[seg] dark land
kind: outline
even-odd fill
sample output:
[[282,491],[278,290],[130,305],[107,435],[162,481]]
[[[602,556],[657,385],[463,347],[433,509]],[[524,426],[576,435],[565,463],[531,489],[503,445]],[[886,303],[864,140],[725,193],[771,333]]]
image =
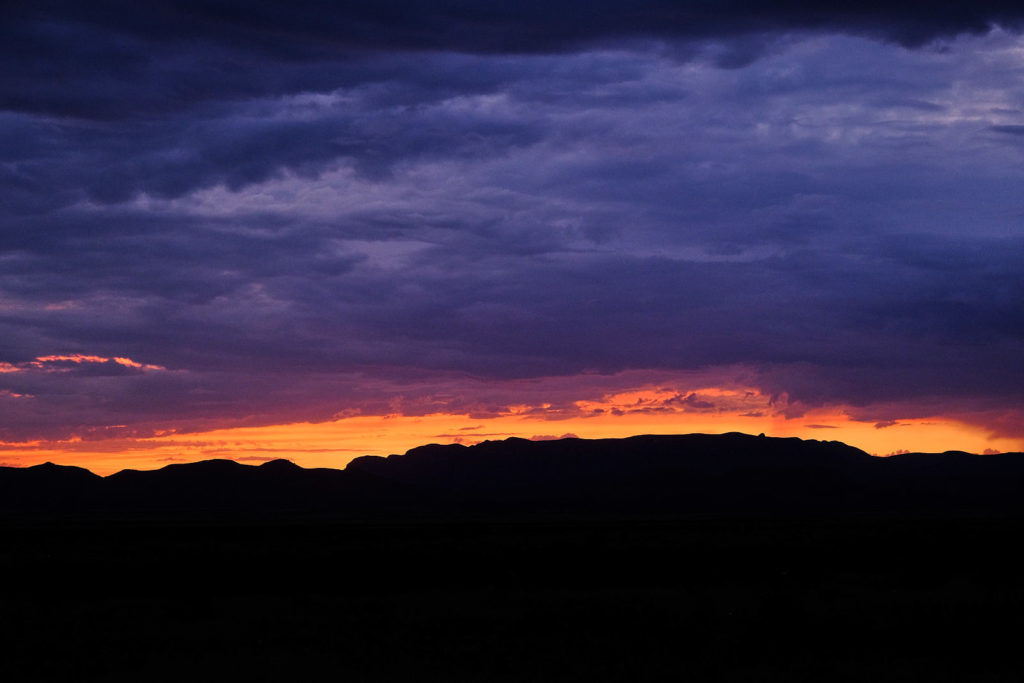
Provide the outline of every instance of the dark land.
[[719,681],[1016,681],[1024,670],[1019,638],[1024,621],[1024,562],[1018,549],[1024,529],[1024,455],[913,454],[878,460],[841,443],[731,435],[589,440],[487,442],[474,447],[428,446],[398,457],[358,459],[345,470],[304,470],[281,460],[254,467],[219,460],[101,478],[81,469],[52,466],[0,470],[0,575],[4,580],[0,645],[5,680],[177,681],[181,680],[524,681],[678,680]]

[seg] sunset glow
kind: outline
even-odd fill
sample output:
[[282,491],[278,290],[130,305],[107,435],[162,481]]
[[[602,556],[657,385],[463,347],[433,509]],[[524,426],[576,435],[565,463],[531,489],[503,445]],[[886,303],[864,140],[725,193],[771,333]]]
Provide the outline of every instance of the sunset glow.
[[1024,576],[1014,541],[1024,533],[1024,0],[288,0],[15,0],[0,2],[0,497],[4,681],[317,681],[589,681],[1011,681],[1023,678],[1015,637],[1024,613]]
[[[516,437],[531,439],[566,438],[618,438],[638,434],[667,434],[741,432],[773,436],[842,441],[879,456],[902,452],[960,450],[980,453],[1024,450],[1024,439],[995,437],[980,427],[942,417],[906,419],[890,424],[853,420],[844,410],[813,411],[792,419],[773,411],[767,398],[753,392],[710,387],[684,396],[665,391],[639,390],[615,394],[602,401],[580,401],[578,415],[545,414],[545,407],[516,406],[505,415],[487,417],[453,414],[354,416],[320,423],[297,423],[211,430],[192,433],[169,433],[146,438],[73,439],[52,442],[0,443],[0,463],[22,466],[48,461],[80,466],[105,475],[124,469],[155,469],[172,463],[221,458],[252,464],[283,457],[306,467],[343,468],[352,458],[367,454],[388,455],[429,443],[472,443]],[[686,412],[685,407],[713,397],[726,405],[741,403],[749,410],[705,408],[703,412]]]
[[302,464],[341,467],[355,454],[401,452],[423,443],[574,434],[582,437],[732,431],[844,441],[870,452],[1024,450],[1024,234],[1020,221],[1024,180],[1024,13],[1006,3],[945,3],[934,14],[913,4],[844,6],[773,3],[571,3],[557,12],[547,3],[440,3],[256,4],[232,17],[201,2],[128,12],[60,1],[4,6],[6,77],[0,85],[0,461],[18,465],[50,460],[104,471],[205,458],[291,458]]

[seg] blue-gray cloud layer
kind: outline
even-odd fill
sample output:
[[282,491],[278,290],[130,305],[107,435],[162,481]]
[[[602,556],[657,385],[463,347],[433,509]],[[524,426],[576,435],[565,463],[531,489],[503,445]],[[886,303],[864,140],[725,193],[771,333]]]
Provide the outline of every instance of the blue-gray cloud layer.
[[[1021,15],[1011,3],[948,3],[925,13],[919,3],[737,3],[535,4],[513,13],[502,3],[350,3],[332,12],[315,3],[255,3],[245,15],[217,3],[4,6],[0,102],[0,362],[19,371],[0,372],[0,437],[59,436],[103,425],[326,418],[345,409],[386,410],[394,393],[422,396],[425,405],[483,410],[471,398],[431,397],[427,388],[439,378],[509,379],[642,369],[673,371],[743,366],[763,389],[802,404],[925,404],[953,412],[1024,406],[1024,237],[1024,43],[1013,30]],[[39,356],[75,354],[126,357],[168,369],[151,373],[114,364],[39,370],[26,365]]]

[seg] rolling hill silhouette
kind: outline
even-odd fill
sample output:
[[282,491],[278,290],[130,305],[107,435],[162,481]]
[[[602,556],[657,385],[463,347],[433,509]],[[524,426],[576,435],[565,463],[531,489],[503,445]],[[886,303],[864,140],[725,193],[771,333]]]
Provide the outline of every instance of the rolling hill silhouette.
[[52,681],[317,680],[328,670],[358,681],[618,681],[622,680],[771,681],[1006,681],[1020,678],[1019,634],[1024,625],[1024,560],[1017,549],[1024,525],[1024,453],[980,456],[953,452],[876,458],[841,443],[747,436],[698,434],[599,440],[508,441],[418,447],[403,455],[357,458],[343,470],[302,468],[281,459],[257,466],[214,460],[100,477],[81,468],[52,465],[0,469],[0,568],[10,589],[0,594],[5,670],[30,672],[13,680]]
[[596,515],[870,513],[993,513],[1024,512],[1024,453],[977,456],[960,452],[902,455],[879,459],[843,443],[732,434],[717,435],[637,436],[623,439],[532,441],[516,438],[473,445],[428,445],[389,457],[365,456],[353,460],[344,470],[306,469],[281,459],[254,466],[223,459],[172,465],[153,471],[125,470],[104,478],[80,468],[47,464],[24,468],[0,468],[0,510],[7,513],[204,514],[234,513],[267,515],[284,514],[376,515],[385,514],[585,514]]

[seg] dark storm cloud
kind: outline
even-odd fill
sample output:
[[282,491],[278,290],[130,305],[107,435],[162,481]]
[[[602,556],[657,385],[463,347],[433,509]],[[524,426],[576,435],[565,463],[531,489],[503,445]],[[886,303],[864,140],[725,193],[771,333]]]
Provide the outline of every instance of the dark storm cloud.
[[537,125],[528,120],[505,120],[468,111],[464,112],[409,106],[378,107],[361,93],[353,93],[351,102],[319,101],[311,97],[284,102],[262,102],[190,111],[187,115],[113,124],[43,121],[23,115],[7,114],[8,136],[16,142],[5,151],[2,198],[6,206],[20,213],[44,210],[83,199],[104,203],[124,202],[143,192],[161,198],[174,198],[198,188],[219,184],[235,189],[271,178],[283,170],[311,177],[327,166],[347,158],[365,176],[385,177],[394,161],[434,155],[477,155],[494,153],[495,148],[526,144],[538,138]]
[[[130,355],[136,362],[164,364],[169,370],[134,374],[125,383],[76,375],[73,393],[65,374],[8,373],[0,378],[9,391],[36,397],[18,406],[35,408],[30,424],[57,410],[102,425],[114,412],[127,422],[144,422],[171,413],[177,421],[203,425],[202,418],[238,421],[258,414],[279,419],[324,419],[350,408],[389,410],[381,379],[410,380],[413,389],[391,388],[405,394],[411,407],[482,410],[471,390],[460,400],[415,399],[416,374],[426,378],[464,375],[501,380],[585,372],[614,372],[631,367],[693,368],[711,365],[746,364],[763,368],[761,384],[803,406],[947,395],[1016,401],[1023,378],[1017,362],[1024,333],[1018,302],[1024,291],[1018,267],[1024,252],[992,244],[1000,256],[972,263],[959,257],[962,244],[932,244],[934,260],[909,265],[887,246],[843,259],[802,253],[750,263],[696,263],[659,258],[593,256],[562,261],[519,255],[493,255],[469,267],[444,250],[427,250],[397,271],[375,270],[364,259],[340,257],[344,265],[329,273],[301,272],[287,263],[311,264],[326,243],[281,243],[264,249],[262,259],[237,254],[241,241],[230,235],[196,241],[196,249],[169,250],[159,261],[124,244],[104,267],[108,277],[78,284],[93,295],[64,310],[8,312],[0,320],[0,327],[34,333],[19,348]],[[69,272],[38,284],[41,298],[73,275]],[[180,269],[192,282],[183,286]]]
[[991,127],[992,130],[998,132],[1018,136],[1024,136],[1024,125],[996,125]]
[[204,102],[313,91],[360,83],[367,76],[358,63],[369,53],[400,51],[434,51],[485,54],[552,54],[610,42],[636,40],[698,41],[710,39],[732,39],[715,59],[723,67],[746,66],[767,48],[761,34],[810,30],[854,33],[916,46],[943,37],[986,31],[994,24],[1017,28],[1024,14],[1019,3],[1004,1],[930,3],[911,0],[887,2],[825,2],[805,0],[584,1],[503,3],[474,0],[445,0],[427,3],[410,1],[326,2],[109,2],[43,2],[5,3],[0,16],[0,60],[8,67],[0,81],[0,99],[8,109],[109,120],[178,110]]
[[[250,5],[233,13],[230,4],[158,3],[141,10],[117,4],[8,7],[6,72],[0,80],[0,101],[5,109],[0,136],[5,164],[0,170],[3,205],[24,213],[80,201],[123,202],[141,193],[174,198],[198,188],[222,184],[234,189],[270,178],[285,170],[311,176],[344,159],[366,175],[385,176],[396,161],[421,154],[499,153],[508,145],[533,143],[545,133],[542,122],[521,117],[504,120],[471,112],[438,111],[436,104],[454,97],[510,92],[523,100],[558,97],[561,85],[596,104],[631,106],[659,96],[678,101],[679,93],[660,93],[653,83],[617,91],[579,92],[586,79],[628,83],[638,68],[627,59],[564,68],[557,59],[521,60],[448,55],[450,51],[479,52],[494,42],[483,33],[521,37],[524,43],[508,51],[529,53],[622,35],[697,39],[734,37],[706,55],[719,66],[746,66],[773,40],[757,32],[811,26],[875,34],[905,24],[924,37],[975,29],[997,19],[1007,24],[1012,11],[1000,5],[944,5],[942,11],[919,12],[914,3],[886,8],[817,8],[805,3],[665,4],[589,6],[585,13],[570,5],[537,4],[511,11],[481,3],[365,5]],[[431,50],[437,55],[390,54],[387,50]],[[343,93],[335,100],[314,97],[315,93]],[[628,169],[618,160],[616,168],[627,173],[644,172],[644,168]],[[760,182],[765,188],[776,176],[774,172]]]
[[[918,403],[939,414],[953,406],[1022,406],[1024,247],[1020,237],[1024,101],[1018,37],[1001,31],[915,51],[930,40],[1018,25],[1016,3],[615,3],[452,3],[300,3],[211,4],[5,4],[0,43],[0,328],[0,438],[146,435],[165,429],[328,419],[345,411],[498,414],[509,405],[556,402],[521,383],[543,377],[566,377],[560,406],[617,388],[578,373],[681,372],[742,366],[746,383],[785,399],[789,412],[838,403],[861,407],[872,423],[884,424],[913,413],[873,414],[872,404]],[[680,407],[715,411],[714,400],[678,387]],[[107,360],[85,362],[36,360],[74,353]]]
[[[220,2],[179,0],[147,3],[144,10],[129,2],[72,3],[68,2],[35,2],[7,11],[17,19],[41,26],[17,46],[28,51],[55,33],[59,35],[64,22],[162,42],[185,38],[215,42],[294,59],[338,49],[402,49],[524,53],[558,51],[600,40],[640,36],[684,36],[729,35],[804,28],[864,32],[911,44],[959,32],[982,32],[995,23],[1013,25],[1021,19],[1020,4],[1003,0],[957,1],[938,4],[911,0],[872,2],[801,0],[637,0],[633,2],[564,0],[557,2],[526,0],[514,4],[481,0],[439,0],[430,3],[402,0],[331,2],[301,0],[290,2]],[[75,46],[86,55],[90,42],[81,41]]]

